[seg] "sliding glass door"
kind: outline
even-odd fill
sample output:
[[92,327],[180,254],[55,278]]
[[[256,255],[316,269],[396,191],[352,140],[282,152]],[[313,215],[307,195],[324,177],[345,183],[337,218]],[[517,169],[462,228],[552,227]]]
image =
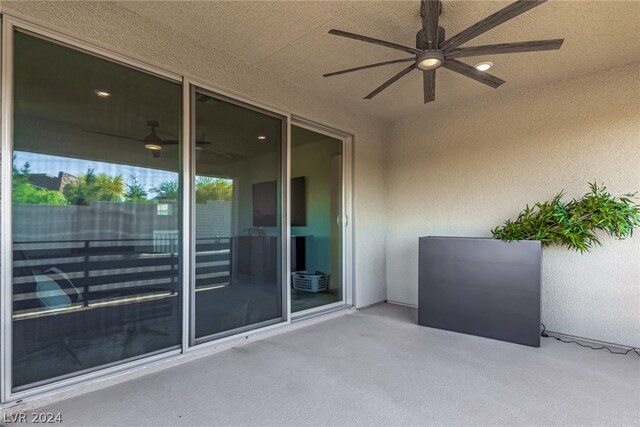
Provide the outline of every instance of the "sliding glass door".
[[200,342],[285,320],[282,280],[282,159],[285,118],[258,108],[220,97],[202,90],[194,92],[195,140],[195,171],[194,175],[195,201],[195,281],[194,341]]
[[291,225],[292,247],[291,278],[291,309],[293,313],[324,307],[344,301],[343,248],[343,232],[345,224],[343,185],[344,153],[343,140],[300,126],[292,126],[291,145]]
[[14,391],[175,348],[181,343],[180,207],[181,84],[22,32],[14,32],[14,103],[13,176],[12,387]]
[[[2,348],[3,397],[15,400],[70,383],[67,379],[123,364],[128,367],[188,350],[198,344],[284,322],[288,320],[289,295],[291,311],[302,315],[350,301],[344,283],[350,264],[345,262],[345,173],[345,141],[301,126],[293,126],[289,145],[287,116],[197,87],[173,74],[105,52],[99,55],[90,46],[49,33],[52,39],[22,29],[8,30],[2,46],[11,51],[4,79],[11,81],[3,144],[3,195],[3,242],[2,285]],[[181,141],[189,133],[191,141]]]

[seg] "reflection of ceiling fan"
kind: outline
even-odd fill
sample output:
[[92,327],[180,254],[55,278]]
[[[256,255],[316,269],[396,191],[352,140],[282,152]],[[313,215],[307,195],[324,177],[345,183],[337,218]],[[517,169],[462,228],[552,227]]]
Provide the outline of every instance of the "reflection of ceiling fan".
[[[127,139],[143,142],[146,149],[150,150],[154,158],[159,158],[164,145],[176,145],[180,142],[177,140],[166,140],[159,137],[156,132],[156,128],[159,127],[159,122],[154,120],[148,120],[147,124],[151,129],[149,133],[143,138],[138,138],[124,135],[120,135],[106,132],[87,130],[85,132],[102,135]],[[202,146],[207,145],[211,145],[211,142],[203,140],[198,140],[196,143],[196,149],[202,149]],[[211,150],[225,157],[232,157],[225,153],[219,152],[216,150]]]
[[519,0],[471,26],[452,37],[445,39],[445,30],[437,25],[441,9],[441,2],[437,0],[421,0],[422,29],[416,34],[416,48],[343,31],[332,29],[328,33],[402,51],[414,55],[411,57],[386,61],[329,73],[323,76],[328,77],[380,66],[411,61],[410,65],[392,77],[364,98],[370,99],[407,74],[415,69],[423,72],[424,102],[427,103],[435,100],[435,72],[440,66],[495,88],[501,86],[505,81],[457,60],[454,58],[552,50],[560,49],[564,39],[519,42],[469,47],[458,47],[489,30],[545,2],[547,0]]

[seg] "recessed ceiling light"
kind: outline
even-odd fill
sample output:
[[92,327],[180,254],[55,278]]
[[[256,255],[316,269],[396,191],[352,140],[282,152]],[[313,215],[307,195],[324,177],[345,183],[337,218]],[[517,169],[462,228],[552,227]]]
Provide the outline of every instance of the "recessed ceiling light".
[[266,136],[262,135],[261,135],[257,137],[258,141],[264,141],[268,138]]
[[481,62],[477,64],[474,67],[480,71],[486,71],[490,69],[493,65],[493,63],[491,62]]
[[100,97],[108,97],[112,95],[110,93],[103,90],[96,89],[95,91],[94,89],[95,94]]

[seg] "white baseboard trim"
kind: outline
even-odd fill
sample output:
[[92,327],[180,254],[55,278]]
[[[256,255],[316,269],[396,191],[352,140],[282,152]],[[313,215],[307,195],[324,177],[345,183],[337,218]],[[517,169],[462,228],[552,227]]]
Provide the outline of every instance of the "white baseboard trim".
[[409,307],[414,308],[418,308],[417,304],[410,304],[397,301],[390,300],[386,300],[387,303],[397,305]]

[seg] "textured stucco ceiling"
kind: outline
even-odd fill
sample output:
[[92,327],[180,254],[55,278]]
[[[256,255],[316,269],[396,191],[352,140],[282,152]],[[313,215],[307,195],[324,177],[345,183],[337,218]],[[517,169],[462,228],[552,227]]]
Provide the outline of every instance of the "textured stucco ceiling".
[[[365,64],[408,56],[401,52],[327,34],[328,29],[335,28],[410,45],[415,42],[415,33],[420,28],[419,1],[316,1],[251,2],[245,1],[167,2],[118,2],[118,5],[197,40],[202,44],[233,55],[259,69],[338,100],[353,101],[361,98],[406,65],[397,64],[330,78],[321,77],[323,73]],[[640,60],[640,1],[550,1],[468,42],[466,46],[528,40],[566,38],[561,51],[503,55],[463,59],[466,63],[474,64],[483,60],[491,60],[495,65],[490,72],[508,82],[497,90],[443,69],[437,72],[436,101],[426,106],[422,104],[422,80],[419,72],[414,71],[370,101],[361,101],[366,109],[374,114],[392,119],[405,115],[447,107],[485,97],[605,69]],[[510,3],[502,1],[444,1],[440,23],[451,36]]]

